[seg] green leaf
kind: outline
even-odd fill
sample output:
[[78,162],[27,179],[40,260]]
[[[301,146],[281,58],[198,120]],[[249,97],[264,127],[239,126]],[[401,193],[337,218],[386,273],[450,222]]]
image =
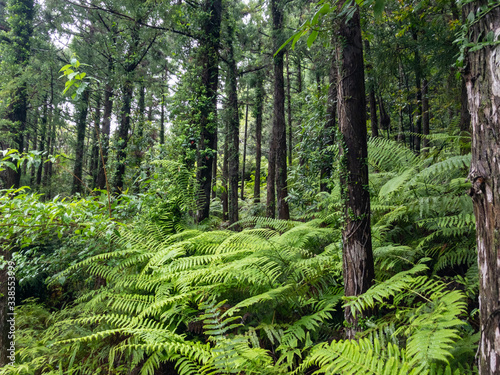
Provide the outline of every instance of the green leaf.
[[307,45],[309,49],[317,38],[318,35],[318,31],[317,30],[313,30],[307,40]]
[[71,64],[68,64],[64,66],[60,69],[59,73],[60,72],[62,72],[66,70],[72,66]]

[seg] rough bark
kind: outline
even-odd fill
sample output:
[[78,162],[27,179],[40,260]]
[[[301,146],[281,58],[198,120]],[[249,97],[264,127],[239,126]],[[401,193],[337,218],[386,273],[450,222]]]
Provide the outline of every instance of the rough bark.
[[[14,144],[10,147],[17,148],[18,152],[23,152],[24,146],[24,134],[27,128],[28,90],[27,84],[22,75],[29,61],[30,53],[30,41],[33,30],[34,5],[33,0],[10,0],[8,4],[9,21],[11,29],[10,36],[11,43],[9,45],[12,51],[15,66],[17,70],[15,74],[17,81],[10,98],[10,102],[7,111],[7,117],[12,123],[12,129]],[[21,169],[14,171],[9,168],[4,171],[7,188],[13,186],[17,189],[20,185],[21,175]]]
[[291,93],[291,83],[289,65],[289,53],[287,49],[286,54],[286,65],[287,87],[287,91],[286,95],[287,99],[287,109],[288,131],[288,166],[292,166],[293,155],[292,154],[292,141],[293,137],[292,124],[292,116]]
[[100,134],[101,110],[101,95],[98,91],[95,106],[93,119],[94,125],[92,131],[92,147],[90,160],[89,165],[89,169],[92,175],[92,189],[97,187],[98,174],[99,170],[100,158],[99,146]]
[[[342,231],[344,288],[345,296],[357,296],[367,291],[372,284],[374,276],[374,270],[370,226],[370,198],[368,188],[367,144],[366,113],[363,58],[359,9],[357,7],[351,19],[340,26],[339,35],[343,42],[337,48],[337,58],[340,63],[338,86],[338,110],[340,131],[342,135],[341,154],[341,192],[344,203],[344,227]],[[345,319],[348,325],[346,332],[347,338],[352,339],[359,329],[358,324],[359,315],[354,318],[350,309],[345,308]]]
[[[421,63],[420,54],[416,46],[414,54],[414,61],[415,79],[417,108],[415,112],[416,122],[416,126],[414,138],[414,149],[417,154],[420,153],[421,143],[421,139],[420,135],[422,132],[422,112],[423,114],[422,105],[422,78]],[[418,37],[415,31],[413,34],[413,38],[418,44]]]
[[104,106],[102,126],[100,137],[101,146],[100,147],[101,158],[100,167],[98,172],[97,183],[97,187],[100,189],[107,189],[107,179],[106,166],[108,158],[109,148],[110,131],[111,117],[113,105],[113,90],[112,86],[108,83],[105,88],[104,99]]
[[[371,64],[368,64],[366,67],[368,77],[369,103],[370,118],[371,132],[371,137],[379,137],[378,129],[378,125],[377,108],[375,90],[375,79],[373,76],[373,68]],[[365,46],[366,52],[369,60],[370,54],[370,44],[368,40],[365,40]]]
[[[286,132],[285,113],[285,95],[283,69],[284,61],[284,49],[283,49],[275,55],[273,60],[274,70],[274,92],[273,129],[272,136],[274,140],[275,166],[275,172],[278,219],[289,220],[289,208],[286,199],[288,195],[287,188]],[[273,22],[273,43],[275,52],[280,48],[284,41],[282,36],[283,12],[283,2],[280,0],[271,0],[271,10]]]
[[126,165],[127,151],[127,147],[129,139],[130,124],[131,106],[133,91],[133,84],[130,78],[127,77],[122,89],[123,104],[120,113],[120,121],[118,129],[118,136],[116,162],[116,169],[114,179],[113,188],[115,193],[121,194],[123,190]]
[[[38,151],[43,152],[45,151],[47,131],[47,126],[48,118],[47,120],[48,112],[48,103],[44,102],[43,113],[41,118],[40,141],[38,147]],[[40,186],[42,181],[43,163],[44,159],[44,155],[42,153],[42,161],[37,169],[36,176],[36,183],[35,181],[36,186]],[[36,143],[36,137],[35,140]]]
[[202,208],[198,211],[197,220],[199,222],[209,217],[209,212],[212,183],[212,170],[215,148],[215,134],[217,130],[216,113],[217,88],[219,75],[218,66],[219,59],[218,54],[218,48],[220,37],[220,28],[221,22],[222,4],[221,0],[205,0],[203,4],[203,11],[205,12],[204,21],[202,27],[203,35],[200,41],[200,47],[198,53],[198,64],[201,68],[201,83],[202,89],[198,99],[198,104],[200,111],[200,138],[198,146],[197,159],[197,170],[196,177],[202,192]]
[[[12,312],[9,308],[9,302],[13,302],[9,298],[9,274],[9,269],[8,264],[0,269],[0,368],[15,361],[10,358],[9,348],[10,350],[12,344],[16,345],[13,339],[9,338],[10,330],[10,324],[9,320],[13,318]],[[0,254],[5,262],[9,262],[11,259],[11,252],[8,248],[7,244],[0,243]]]
[[[326,147],[334,145],[335,139],[336,117],[337,97],[337,61],[333,55],[330,63],[329,80],[329,86],[327,104],[327,117],[325,125],[325,134],[326,138],[324,141]],[[327,181],[331,176],[333,161],[333,156],[330,152],[325,152],[325,160],[323,160],[323,166],[320,172],[320,191],[324,192],[328,191],[328,185]]]
[[240,197],[243,201],[244,199],[245,177],[246,169],[246,161],[247,147],[248,125],[248,114],[249,110],[248,95],[248,90],[247,92],[247,100],[245,112],[245,121],[244,130],[243,149],[242,168],[241,189],[241,193]]
[[465,77],[462,77],[461,84],[461,98],[460,121],[459,125],[460,131],[460,153],[463,155],[468,154],[471,150],[471,116],[468,107],[468,102],[467,89],[465,79]]
[[258,71],[256,79],[256,90],[255,105],[254,114],[256,121],[255,125],[256,147],[256,162],[254,190],[254,202],[259,204],[260,200],[260,185],[261,167],[262,145],[262,119],[264,100],[264,90],[263,85],[264,75],[262,71]]
[[238,221],[238,190],[239,152],[239,114],[237,92],[237,69],[236,62],[234,58],[233,41],[234,29],[228,25],[228,33],[230,36],[228,39],[228,73],[226,82],[228,89],[228,114],[227,118],[228,124],[228,176],[229,182],[228,213],[229,225],[233,224]]
[[429,147],[429,139],[424,136],[430,135],[430,130],[429,125],[430,127],[429,105],[428,88],[429,83],[427,79],[424,79],[422,86],[422,133],[424,137],[422,141],[422,147],[424,152],[427,152],[427,148]]
[[[468,107],[471,114],[472,130],[472,158],[469,177],[472,183],[471,194],[473,200],[476,228],[480,290],[479,295],[480,327],[481,337],[477,354],[479,375],[500,374],[500,207],[500,94],[500,46],[485,45],[479,50],[469,53],[465,75],[468,97]],[[485,42],[485,37],[491,30],[497,39],[500,34],[500,7],[495,7],[474,23],[469,31],[468,40],[474,43]],[[488,1],[483,0],[466,4],[466,14],[488,5]]]
[[73,172],[73,180],[71,194],[82,193],[84,185],[83,178],[83,166],[85,143],[85,136],[87,124],[86,122],[87,118],[89,99],[89,92],[87,89],[82,96],[81,102],[78,106],[78,111],[76,123],[77,129],[77,140],[75,150],[75,162]]

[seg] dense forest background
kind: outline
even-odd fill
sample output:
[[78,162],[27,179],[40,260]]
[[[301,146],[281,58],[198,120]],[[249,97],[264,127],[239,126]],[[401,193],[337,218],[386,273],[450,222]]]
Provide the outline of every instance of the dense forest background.
[[498,105],[500,101],[500,7],[497,1],[414,0],[319,1],[301,0],[105,0],[0,0],[0,225],[0,374],[500,374],[499,226]]

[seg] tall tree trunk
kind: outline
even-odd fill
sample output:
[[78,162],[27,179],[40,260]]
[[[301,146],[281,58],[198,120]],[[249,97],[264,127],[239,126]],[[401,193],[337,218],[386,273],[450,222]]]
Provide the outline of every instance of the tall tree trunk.
[[[275,55],[273,60],[274,64],[274,98],[273,127],[272,136],[274,140],[275,166],[275,172],[278,219],[289,220],[289,208],[286,199],[288,195],[287,190],[286,130],[285,115],[285,95],[283,69],[284,51],[283,49]],[[273,22],[273,42],[274,50],[277,51],[284,42],[282,34],[283,14],[283,0],[271,0],[271,10]]]
[[[28,101],[27,84],[25,79],[22,75],[29,61],[30,53],[30,41],[33,30],[34,5],[33,0],[10,0],[7,5],[8,14],[10,15],[9,21],[11,29],[10,34],[11,43],[9,44],[14,58],[14,62],[17,70],[14,77],[18,79],[11,95],[11,100],[7,110],[7,117],[12,123],[12,130],[14,143],[13,148],[17,148],[18,152],[23,152],[24,148],[24,134],[27,128],[27,117]],[[13,186],[17,189],[20,185],[22,170],[13,171],[9,168],[4,172],[7,188]]]
[[109,182],[107,179],[106,166],[108,158],[109,148],[110,133],[111,117],[113,105],[113,89],[111,84],[107,83],[105,87],[104,98],[104,106],[102,126],[100,137],[100,165],[98,173],[97,182],[97,187],[100,189],[105,189],[107,190]]
[[[340,26],[339,36],[343,42],[337,47],[337,58],[340,63],[338,87],[338,108],[340,129],[343,139],[341,146],[341,195],[344,201],[344,227],[342,231],[343,251],[344,290],[346,296],[357,296],[367,291],[372,284],[374,276],[374,270],[370,226],[370,199],[368,187],[367,139],[363,57],[359,9],[356,4],[356,9],[352,17]],[[359,315],[355,318],[352,314],[350,308],[345,308],[345,319],[349,325],[346,331],[347,338],[352,339],[359,328],[358,323]]]
[[97,188],[97,183],[100,161],[99,145],[100,135],[101,109],[101,96],[100,92],[97,92],[97,95],[95,107],[93,119],[94,126],[92,130],[92,147],[90,160],[89,165],[90,172],[92,173],[92,188]]
[[213,156],[215,151],[215,134],[217,130],[216,113],[216,106],[218,78],[219,74],[218,69],[218,48],[220,37],[220,31],[222,7],[222,0],[205,0],[203,4],[203,10],[206,14],[202,28],[203,32],[203,36],[200,42],[200,47],[198,53],[198,64],[201,68],[201,84],[202,88],[198,98],[198,104],[200,111],[200,119],[199,124],[201,129],[197,155],[197,181],[202,191],[202,208],[198,211],[197,220],[200,222],[209,217],[209,212],[212,183],[212,176]]
[[287,108],[288,130],[288,165],[292,167],[292,159],[293,161],[292,152],[292,141],[293,137],[292,124],[292,117],[291,94],[291,83],[289,67],[289,52],[287,49],[286,54],[286,65],[287,87]]
[[223,220],[226,221],[228,220],[228,213],[229,207],[228,196],[229,198],[228,190],[229,168],[228,160],[229,156],[228,157],[229,149],[229,125],[227,121],[225,122],[224,137],[223,164],[222,171],[222,184],[223,188],[221,196],[222,205],[223,213]]
[[254,202],[259,204],[260,200],[260,183],[261,171],[262,137],[262,119],[264,100],[264,88],[263,86],[264,74],[262,71],[258,71],[256,79],[256,92],[254,113],[256,124],[255,130],[256,140],[256,162],[254,190]]
[[429,83],[427,79],[424,78],[422,88],[422,133],[424,136],[422,143],[422,147],[426,153],[429,146],[429,140],[426,136],[430,135],[430,127],[429,129],[430,123],[429,108],[428,87]]
[[422,132],[422,112],[423,114],[422,105],[422,86],[421,82],[422,78],[421,62],[420,55],[418,48],[418,35],[415,30],[412,35],[416,43],[414,54],[414,61],[415,79],[417,108],[415,113],[416,121],[416,126],[414,138],[414,149],[417,154],[421,153],[420,152],[421,144],[421,139],[420,135]]
[[87,124],[87,117],[89,102],[89,92],[90,91],[86,90],[82,97],[81,103],[79,103],[78,107],[78,115],[76,123],[77,127],[77,141],[75,151],[75,161],[73,173],[73,180],[71,194],[82,193],[84,185],[83,178],[83,162],[84,156],[85,136]]
[[[325,133],[326,138],[324,143],[326,147],[333,145],[335,141],[336,123],[337,90],[337,61],[332,54],[329,73],[329,85],[327,103],[327,120],[325,126]],[[324,192],[328,192],[328,185],[327,181],[331,176],[333,161],[333,155],[329,152],[325,152],[323,164],[320,173],[320,191]]]
[[459,126],[460,128],[460,154],[464,155],[469,153],[471,150],[471,116],[468,107],[468,102],[467,89],[465,79],[465,77],[462,77],[461,82],[461,99],[460,122]]
[[241,185],[241,193],[240,197],[243,201],[244,199],[245,178],[246,168],[246,155],[247,147],[248,125],[248,118],[249,106],[248,99],[249,101],[248,94],[248,87],[247,89],[246,101],[245,118],[244,132],[243,147],[242,172]]
[[[369,102],[370,119],[371,131],[371,137],[379,137],[378,129],[378,125],[377,108],[375,90],[375,78],[373,75],[373,69],[371,61],[366,67],[368,78]],[[370,44],[368,40],[365,40],[365,48],[368,61],[370,58]]]
[[[43,114],[41,119],[40,140],[38,150],[39,152],[43,153],[45,150],[47,132],[48,114],[48,104],[45,99],[44,103]],[[42,182],[42,173],[44,164],[43,163],[44,157],[42,153],[42,159],[40,164],[37,169],[36,178],[36,183],[35,181],[36,186],[40,186]]]
[[129,137],[130,125],[131,105],[133,94],[133,84],[129,76],[127,78],[122,88],[123,104],[120,113],[121,118],[118,130],[118,137],[116,162],[117,164],[114,180],[114,189],[115,193],[121,194],[123,190],[126,165],[127,149]]
[[[144,134],[145,120],[145,100],[146,90],[144,82],[141,82],[139,89],[138,108],[137,131],[135,143],[135,163],[136,167],[140,168],[141,163],[145,145],[143,138]],[[134,188],[138,189],[138,185]]]
[[479,274],[479,301],[481,337],[477,354],[479,375],[500,374],[500,207],[500,165],[499,161],[500,149],[500,117],[498,113],[500,102],[500,46],[494,46],[486,41],[487,34],[491,31],[496,36],[500,35],[500,8],[491,6],[491,2],[482,0],[471,2],[465,6],[466,14],[488,6],[492,8],[483,18],[477,18],[469,30],[468,40],[475,44],[486,43],[481,49],[469,53],[465,76],[468,95],[468,107],[471,114],[472,126],[472,158],[469,177],[472,183],[471,194],[473,200],[476,228]]
[[238,182],[239,160],[239,116],[237,92],[237,69],[236,62],[234,58],[233,44],[234,30],[231,19],[228,26],[228,74],[226,83],[228,88],[228,149],[229,195],[229,204],[228,217],[230,225],[238,221]]
[[381,96],[379,96],[378,99],[379,110],[380,118],[381,129],[387,131],[387,137],[389,140],[390,128],[390,117],[387,113],[385,107],[384,102]]

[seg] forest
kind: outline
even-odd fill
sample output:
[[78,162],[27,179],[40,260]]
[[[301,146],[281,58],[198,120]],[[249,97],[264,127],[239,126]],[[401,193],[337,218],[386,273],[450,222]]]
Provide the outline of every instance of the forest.
[[0,0],[0,375],[175,375],[450,374],[500,374],[500,2],[493,0]]

